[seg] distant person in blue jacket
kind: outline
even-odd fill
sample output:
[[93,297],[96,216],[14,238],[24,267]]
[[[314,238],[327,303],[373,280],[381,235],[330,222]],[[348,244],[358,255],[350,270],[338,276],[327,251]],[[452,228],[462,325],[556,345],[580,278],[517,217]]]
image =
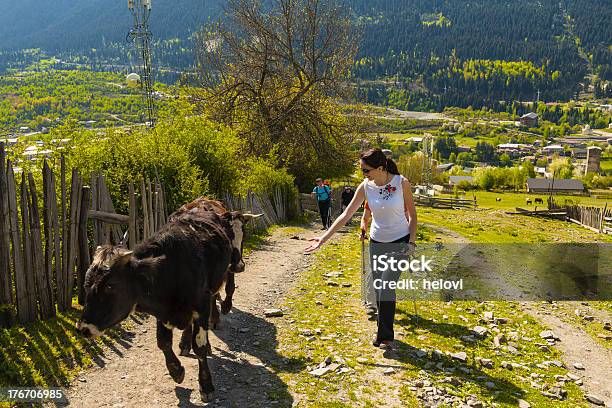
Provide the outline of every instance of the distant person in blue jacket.
[[332,191],[330,186],[324,184],[322,178],[316,178],[316,185],[313,190],[311,194],[316,196],[317,201],[323,226],[323,230],[327,229],[329,225],[329,211],[331,203],[331,197]]

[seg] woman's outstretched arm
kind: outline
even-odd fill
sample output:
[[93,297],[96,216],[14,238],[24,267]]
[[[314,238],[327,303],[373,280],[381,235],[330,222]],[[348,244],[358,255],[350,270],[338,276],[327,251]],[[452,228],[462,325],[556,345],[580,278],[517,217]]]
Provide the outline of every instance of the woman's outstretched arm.
[[353,215],[365,200],[365,194],[364,183],[362,182],[357,189],[355,194],[350,203],[344,211],[335,221],[331,226],[322,236],[310,240],[314,241],[310,246],[306,248],[305,252],[311,252],[317,249],[330,238],[351,219]]

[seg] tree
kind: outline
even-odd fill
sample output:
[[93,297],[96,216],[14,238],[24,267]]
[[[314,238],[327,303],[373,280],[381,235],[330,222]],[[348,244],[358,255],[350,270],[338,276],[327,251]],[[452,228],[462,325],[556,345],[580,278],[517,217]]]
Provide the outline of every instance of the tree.
[[330,177],[345,175],[351,171],[354,158],[350,153],[354,132],[353,123],[342,118],[331,98],[347,95],[347,76],[357,50],[357,36],[346,7],[342,7],[333,0],[273,0],[265,4],[259,1],[241,0],[230,0],[223,23],[211,24],[196,35],[196,51],[199,77],[207,91],[195,95],[206,107],[215,119],[238,127],[241,135],[247,139],[249,152],[261,156],[274,155],[279,166],[286,166],[295,176],[299,185],[305,186],[312,181],[315,172]]

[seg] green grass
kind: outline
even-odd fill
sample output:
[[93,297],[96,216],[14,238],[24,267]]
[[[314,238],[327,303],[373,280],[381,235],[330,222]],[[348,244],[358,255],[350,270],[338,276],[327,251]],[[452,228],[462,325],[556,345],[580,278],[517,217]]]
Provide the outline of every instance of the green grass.
[[[565,369],[556,367],[543,370],[535,365],[543,361],[560,359],[560,353],[554,349],[545,352],[534,344],[543,327],[511,302],[418,302],[419,318],[414,317],[412,302],[399,301],[396,319],[396,330],[399,349],[384,352],[371,346],[370,342],[375,332],[375,323],[366,320],[360,297],[360,242],[351,234],[325,246],[316,254],[313,266],[302,275],[299,282],[284,302],[285,318],[277,321],[278,353],[286,358],[299,360],[312,368],[329,356],[340,357],[351,371],[343,374],[331,373],[317,379],[306,370],[278,373],[288,386],[298,406],[316,407],[324,400],[332,406],[347,406],[356,401],[365,406],[381,406],[390,398],[397,406],[399,398],[403,406],[415,406],[417,401],[411,387],[418,378],[426,379],[464,399],[472,394],[482,401],[500,406],[516,406],[518,397],[527,400],[535,407],[562,406],[584,406],[582,393],[576,385],[567,385],[568,397],[566,401],[553,401],[542,395],[540,391],[530,386],[532,373],[543,376],[535,382],[551,385],[555,383],[554,375],[567,373]],[[509,318],[508,323],[498,328],[510,338],[512,332],[517,332],[515,343],[521,355],[510,354],[504,346],[495,352],[490,335],[473,343],[464,341],[461,337],[469,333],[470,328],[478,324],[485,310],[494,311],[496,316]],[[460,363],[448,357],[445,352],[465,351],[469,357],[467,363]],[[341,286],[328,286],[324,274],[335,271],[343,273],[335,279]],[[490,370],[475,363],[475,357],[491,358],[495,364]],[[528,367],[509,370],[501,367],[502,360]],[[430,363],[432,350],[441,350],[444,354],[441,360]],[[449,376],[456,377],[461,385],[441,384],[441,380]],[[301,334],[302,329],[314,330],[320,328],[322,332],[311,337]],[[416,347],[428,352],[427,358],[416,358]],[[396,371],[390,376],[382,376],[382,371],[391,365]],[[495,384],[492,390],[484,386],[488,381]],[[440,370],[437,364],[453,373]],[[429,239],[435,238],[428,232]]]

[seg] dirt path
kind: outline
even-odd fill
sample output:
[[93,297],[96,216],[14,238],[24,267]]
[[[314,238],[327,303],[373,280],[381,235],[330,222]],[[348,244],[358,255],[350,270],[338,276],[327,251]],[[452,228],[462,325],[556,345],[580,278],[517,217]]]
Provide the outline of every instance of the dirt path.
[[[587,333],[581,327],[564,322],[558,315],[563,312],[553,308],[548,304],[532,302],[526,302],[522,308],[550,328],[559,339],[554,346],[564,354],[564,363],[571,372],[582,380],[585,393],[593,395],[605,402],[608,407],[612,406],[612,358],[612,350],[604,347],[598,343]],[[580,364],[575,367],[575,363]]]
[[[282,396],[284,400],[291,400],[286,386],[269,367],[282,367],[291,365],[276,354],[276,329],[273,318],[265,318],[263,310],[272,306],[291,288],[296,278],[309,263],[309,258],[303,254],[307,239],[317,235],[317,228],[313,226],[296,234],[294,229],[279,229],[268,238],[263,246],[245,259],[247,270],[236,277],[236,291],[234,297],[234,308],[230,314],[222,317],[222,326],[211,333],[213,355],[209,362],[217,390],[217,400],[207,406],[242,407],[256,407],[271,406],[279,401],[268,400],[268,393]],[[68,397],[74,407],[189,407],[206,406],[200,402],[197,379],[197,360],[194,354],[190,357],[179,357],[186,370],[186,376],[182,384],[176,384],[167,373],[162,352],[157,348],[155,334],[155,318],[145,317],[126,337],[124,343],[116,347],[107,359],[98,361],[99,367],[88,371],[74,381],[68,391]],[[180,332],[174,329],[174,348],[177,355]]]

